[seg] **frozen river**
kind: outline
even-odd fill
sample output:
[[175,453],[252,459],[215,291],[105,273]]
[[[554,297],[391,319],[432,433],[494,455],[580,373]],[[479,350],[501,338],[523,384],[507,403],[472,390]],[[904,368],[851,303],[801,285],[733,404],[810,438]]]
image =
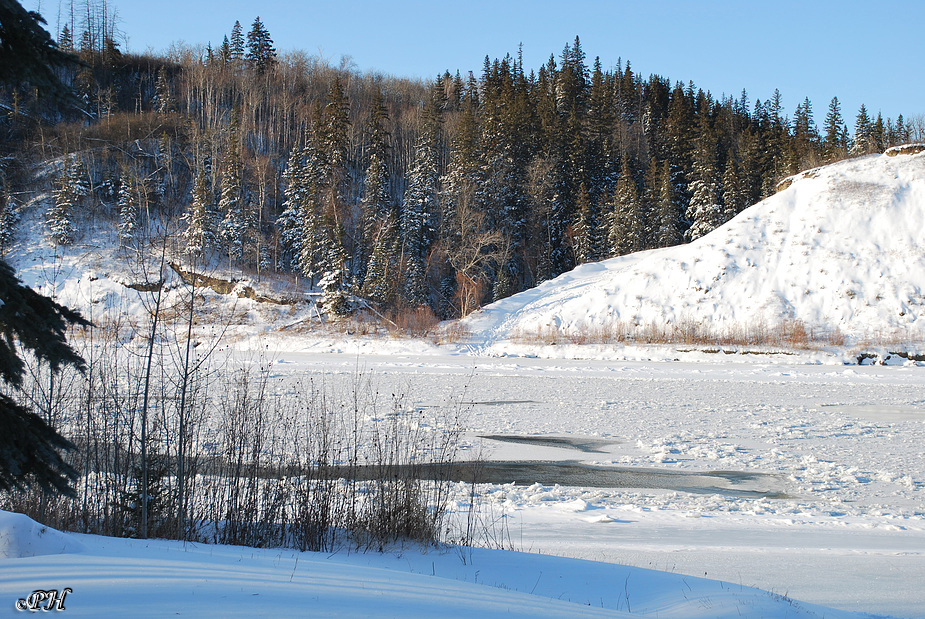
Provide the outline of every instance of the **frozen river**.
[[[462,460],[478,457],[514,467],[507,482],[501,464],[483,491],[482,518],[493,532],[489,540],[515,549],[625,564],[724,580],[831,607],[902,617],[925,615],[925,461],[925,368],[916,366],[848,366],[735,359],[699,362],[622,362],[400,353],[391,355],[301,352],[276,352],[273,373],[312,376],[333,391],[348,392],[360,376],[381,397],[401,396],[404,406],[459,418],[464,428]],[[583,474],[608,466],[612,473],[640,471],[640,487],[609,487],[607,482],[567,485],[588,477],[565,477],[556,485],[555,471],[584,466]],[[681,490],[680,479],[701,479],[700,485]]]

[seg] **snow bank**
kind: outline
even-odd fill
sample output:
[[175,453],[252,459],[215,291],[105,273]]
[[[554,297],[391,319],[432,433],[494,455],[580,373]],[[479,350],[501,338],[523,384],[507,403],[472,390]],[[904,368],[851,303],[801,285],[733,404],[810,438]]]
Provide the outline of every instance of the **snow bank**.
[[[9,608],[35,590],[68,590],[65,609],[68,616],[87,617],[115,616],[158,617],[180,614],[207,617],[301,616],[322,617],[461,617],[486,616],[539,617],[611,617],[716,618],[748,616],[849,619],[860,615],[797,602],[784,596],[718,581],[596,562],[513,552],[459,548],[426,551],[404,548],[388,553],[303,553],[287,550],[189,544],[159,540],[129,540],[46,532],[70,543],[76,536],[84,540],[85,552],[0,560],[0,601]],[[0,512],[3,529],[22,543],[31,543],[39,526],[23,516]]]
[[20,514],[0,511],[0,559],[16,559],[25,557],[80,552],[84,550],[84,546],[72,536],[67,535],[39,524],[27,516]]

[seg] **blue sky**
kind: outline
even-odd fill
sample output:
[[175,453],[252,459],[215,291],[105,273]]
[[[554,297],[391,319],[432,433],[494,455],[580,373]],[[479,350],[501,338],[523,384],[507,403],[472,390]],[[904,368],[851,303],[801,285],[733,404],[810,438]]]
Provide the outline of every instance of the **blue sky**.
[[[334,3],[311,0],[106,0],[117,12],[128,51],[165,51],[175,42],[218,46],[237,18],[246,30],[259,15],[280,51],[301,50],[337,63],[348,55],[357,69],[407,77],[433,78],[445,70],[480,73],[486,55],[493,58],[515,53],[522,43],[525,69],[536,69],[579,35],[590,65],[597,55],[605,68],[614,67],[620,57],[645,76],[654,73],[675,80],[691,81],[718,96],[747,90],[752,106],[756,99],[766,100],[777,87],[789,116],[807,95],[812,102],[816,123],[821,129],[830,99],[837,95],[850,128],[861,103],[887,117],[925,114],[925,91],[919,42],[925,17],[925,0],[772,0],[764,3],[741,0],[578,0],[553,2],[545,0],[389,1],[343,0]],[[53,32],[72,0],[23,0],[24,7],[41,10]]]

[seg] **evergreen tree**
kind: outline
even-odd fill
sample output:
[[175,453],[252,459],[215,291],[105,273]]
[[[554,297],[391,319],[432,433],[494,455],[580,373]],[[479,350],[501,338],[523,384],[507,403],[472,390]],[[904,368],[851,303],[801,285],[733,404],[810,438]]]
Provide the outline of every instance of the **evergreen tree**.
[[347,311],[345,300],[352,287],[350,267],[347,263],[349,253],[346,246],[354,224],[353,217],[354,213],[348,197],[349,167],[348,163],[349,143],[349,103],[339,79],[335,77],[328,93],[328,102],[324,109],[323,129],[317,136],[324,159],[323,169],[317,171],[325,174],[319,177],[319,188],[323,186],[321,221],[324,231],[315,233],[321,242],[318,254],[321,258],[321,282],[329,311],[338,314]]
[[118,196],[119,220],[119,233],[120,245],[125,246],[131,244],[134,240],[137,232],[138,222],[137,179],[127,173],[123,173],[119,187]]
[[614,133],[613,100],[614,89],[609,80],[602,70],[600,59],[596,57],[590,85],[587,118],[586,157],[590,167],[588,187],[592,201],[598,202],[603,194],[613,189],[617,173],[615,167],[613,137]]
[[599,244],[597,239],[598,229],[598,218],[595,213],[586,187],[583,183],[579,188],[576,218],[572,228],[572,244],[576,264],[583,264],[599,260],[598,248]]
[[782,99],[781,93],[776,88],[771,99],[766,103],[766,116],[760,120],[761,127],[765,134],[764,141],[765,150],[762,175],[764,180],[762,192],[762,196],[769,196],[775,192],[778,181],[788,174],[787,157],[789,134],[786,120],[783,116]]
[[199,164],[193,188],[192,198],[185,218],[187,227],[183,234],[186,253],[191,257],[202,258],[216,246],[216,222],[217,216],[212,185],[211,159],[207,154]]
[[635,252],[641,249],[641,242],[644,236],[643,222],[641,217],[637,187],[633,176],[628,157],[624,157],[620,175],[616,185],[607,222],[607,239],[611,256],[620,256]]
[[906,124],[903,115],[899,114],[897,117],[893,133],[893,138],[891,139],[890,146],[893,146],[905,144],[911,141],[910,129]]
[[14,227],[18,219],[18,214],[3,175],[0,172],[0,254],[4,253],[8,246],[12,243],[14,235]]
[[749,205],[743,186],[738,162],[731,155],[727,160],[722,180],[722,197],[723,209],[722,222],[724,223],[732,219]]
[[360,238],[354,253],[355,268],[358,285],[362,286],[366,271],[374,246],[373,238],[382,220],[392,211],[392,204],[389,192],[389,177],[386,161],[389,135],[386,126],[388,119],[381,92],[377,90],[369,120],[367,124],[369,157],[365,175],[361,208],[362,225],[359,231]]
[[687,212],[687,219],[692,223],[685,235],[687,239],[693,241],[720,226],[724,221],[723,208],[720,203],[719,187],[716,170],[716,143],[708,115],[703,114],[701,118],[693,171],[690,187],[692,195]]
[[863,103],[859,110],[856,118],[853,144],[850,150],[851,156],[856,156],[865,155],[874,152],[876,147],[874,141],[872,124],[865,105]]
[[362,292],[365,297],[380,305],[394,305],[397,299],[398,289],[401,245],[399,235],[398,227],[394,214],[389,213],[385,215],[384,219],[374,232],[372,239],[372,249],[363,284]]
[[639,210],[642,223],[641,237],[639,243],[639,249],[649,249],[657,247],[658,217],[658,208],[660,188],[660,168],[657,159],[652,157],[645,173],[643,189],[639,197]]
[[683,213],[688,204],[690,195],[688,185],[692,167],[693,144],[695,136],[695,127],[692,100],[687,95],[680,84],[676,84],[671,93],[663,139],[666,143],[664,157],[670,164],[671,181],[674,185],[673,192],[679,211]]
[[403,254],[407,263],[404,280],[404,300],[410,307],[418,307],[427,304],[426,263],[429,248],[435,236],[434,219],[438,209],[437,164],[432,135],[425,131],[419,138],[415,150],[414,159],[408,177],[408,187],[405,193],[401,211],[401,228],[403,244]]
[[824,128],[825,134],[823,145],[824,157],[827,162],[832,162],[842,159],[847,156],[848,147],[847,128],[844,123],[841,113],[840,104],[837,97],[833,97],[829,105],[828,112],[826,116]]
[[[66,342],[65,332],[69,324],[90,325],[80,315],[23,285],[6,262],[0,260],[0,350],[0,377],[9,387],[20,388],[25,371],[25,365],[17,352],[16,342],[55,372],[67,365],[84,370],[84,361]],[[66,462],[61,453],[76,449],[75,445],[62,436],[42,418],[17,402],[7,393],[0,393],[0,426],[3,430],[0,440],[0,493],[35,486],[48,493],[57,493],[73,497],[76,493],[70,484],[78,477],[75,469]]]
[[329,252],[325,244],[330,237],[326,232],[326,227],[330,224],[331,218],[325,216],[324,210],[325,198],[328,193],[328,181],[330,177],[328,170],[328,161],[323,147],[324,141],[322,110],[317,105],[311,133],[306,141],[302,154],[302,199],[300,212],[301,228],[301,248],[299,263],[302,274],[314,284],[316,276],[323,275],[323,264]]
[[70,245],[74,240],[76,230],[73,220],[75,210],[84,191],[82,177],[83,166],[78,157],[72,157],[58,179],[54,202],[46,216],[46,224],[52,239],[56,245]]
[[682,227],[683,223],[681,215],[677,205],[677,199],[675,195],[676,184],[673,180],[669,162],[665,161],[662,165],[659,185],[660,189],[657,207],[657,220],[658,226],[656,242],[658,247],[668,247],[680,244],[683,240]]
[[73,35],[70,30],[69,26],[65,23],[58,38],[58,47],[61,51],[69,54],[74,52],[74,42]]
[[154,108],[157,113],[162,114],[167,114],[172,112],[176,112],[176,102],[172,94],[165,67],[161,66],[157,73],[157,76],[155,89]]
[[871,137],[872,147],[875,152],[881,153],[885,150],[887,141],[885,125],[881,113],[878,112],[877,120],[872,124],[871,131]]
[[231,62],[232,56],[232,52],[230,43],[227,35],[225,35],[223,41],[223,42],[219,48],[218,55],[219,60],[222,66],[226,66],[227,64]]
[[795,174],[815,160],[815,155],[820,139],[814,120],[810,101],[807,96],[796,110],[793,121],[793,131],[791,143],[791,163],[790,172]]
[[253,65],[257,75],[262,75],[276,63],[276,51],[269,33],[258,16],[254,21],[247,37],[247,58]]
[[223,161],[220,188],[219,211],[222,218],[219,233],[224,250],[232,262],[244,257],[248,241],[248,221],[243,182],[243,165],[240,151],[239,122],[236,110],[232,116],[227,144],[227,150]]
[[304,168],[304,149],[292,148],[286,168],[283,173],[284,186],[284,200],[282,206],[282,211],[276,222],[276,226],[279,231],[284,257],[284,262],[291,267],[297,267],[302,248],[302,211],[308,189],[305,185],[306,174]]
[[350,279],[347,267],[347,256],[341,241],[342,234],[334,227],[329,227],[326,231],[330,237],[325,244],[325,253],[322,265],[322,276],[318,284],[322,291],[321,309],[330,315],[339,316],[350,312],[349,294],[350,286]]
[[239,21],[236,20],[232,29],[229,44],[229,60],[237,62],[241,61],[244,57],[245,49],[245,41],[242,27]]

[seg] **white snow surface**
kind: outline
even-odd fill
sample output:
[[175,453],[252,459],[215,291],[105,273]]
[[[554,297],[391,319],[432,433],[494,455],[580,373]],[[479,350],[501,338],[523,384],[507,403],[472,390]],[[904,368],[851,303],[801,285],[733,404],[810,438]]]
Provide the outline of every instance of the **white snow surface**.
[[[487,533],[483,543],[522,551],[396,548],[389,552],[322,555],[295,551],[111,539],[52,531],[17,514],[0,513],[0,616],[33,590],[69,587],[68,616],[474,616],[513,616],[786,617],[925,616],[925,363],[881,354],[882,365],[859,365],[865,338],[921,343],[925,282],[925,153],[851,160],[798,175],[790,187],[694,243],[588,265],[488,307],[465,322],[469,333],[457,343],[367,336],[314,326],[311,306],[274,305],[205,290],[202,337],[208,337],[208,319],[221,323],[228,363],[261,363],[282,380],[316,377],[329,389],[348,391],[361,373],[380,394],[402,394],[407,405],[434,412],[461,408],[465,434],[459,457],[523,463],[519,479],[485,484],[479,517]],[[57,252],[41,237],[41,198],[23,212],[20,239],[7,256],[25,282],[101,323],[118,317],[143,326],[150,295],[125,286],[152,279],[126,268],[109,224],[85,233],[74,246]],[[588,345],[548,346],[511,340],[515,332],[550,327],[575,330],[616,320],[644,324],[670,320],[729,325],[796,319],[821,329],[837,327],[852,339],[846,346],[807,351],[740,350],[733,355],[682,346]],[[630,469],[639,481],[603,488],[535,480],[535,461]],[[453,510],[465,519],[469,488],[458,484]],[[175,275],[168,273],[168,307],[183,288]],[[645,476],[675,475],[662,485]]]
[[768,328],[799,319],[810,329],[839,331],[853,339],[895,337],[921,340],[925,332],[925,173],[925,153],[910,155],[871,155],[804,172],[790,179],[791,186],[745,211],[724,226],[689,244],[639,253],[585,265],[529,290],[493,304],[464,320],[472,332],[493,343],[519,333],[533,333],[551,329],[572,333],[617,322],[633,325],[695,324],[708,326],[715,332],[762,325]]
[[382,554],[329,554],[193,544],[155,540],[131,540],[62,533],[40,527],[19,514],[0,512],[0,539],[14,538],[20,546],[36,549],[36,553],[0,553],[0,596],[7,610],[35,590],[69,590],[63,605],[68,617],[162,617],[175,615],[205,617],[496,617],[738,617],[851,618],[859,615],[819,607],[738,585],[656,571],[570,559],[484,549],[399,550]]

